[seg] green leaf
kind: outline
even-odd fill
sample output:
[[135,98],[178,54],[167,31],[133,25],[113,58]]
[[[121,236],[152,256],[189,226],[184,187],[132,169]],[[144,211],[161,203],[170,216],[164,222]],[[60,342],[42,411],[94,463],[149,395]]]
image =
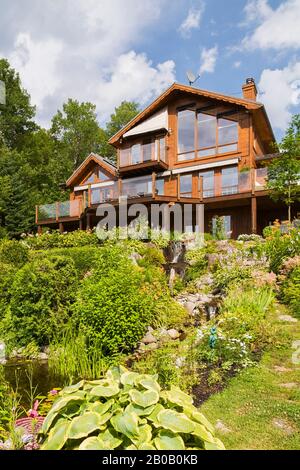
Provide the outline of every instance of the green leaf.
[[63,419],[59,419],[56,424],[52,429],[50,432],[48,437],[44,443],[41,447],[41,450],[58,450],[62,449],[64,445],[68,438],[68,432],[70,424],[70,421]]
[[203,414],[197,411],[196,412],[192,412],[192,414],[191,416],[193,420],[198,422],[199,423],[204,425],[209,432],[214,433],[214,429],[213,425],[209,422]]
[[40,431],[41,433],[46,434],[52,424],[55,419],[59,414],[59,412],[52,412],[52,410],[50,410],[50,411],[47,415],[44,421]]
[[165,397],[166,395],[168,401],[171,403],[178,405],[182,407],[189,406],[193,404],[193,400],[190,396],[183,392],[178,388],[174,386],[171,386],[171,390],[165,391]]
[[141,444],[138,448],[138,450],[156,450],[156,449],[152,444],[147,442],[148,443],[145,443]]
[[102,442],[97,438],[99,437],[90,437],[81,442],[81,443],[78,450],[107,450],[107,447],[104,446]]
[[147,419],[153,422],[153,423],[155,427],[159,427],[160,425],[157,418],[158,414],[165,409],[162,405],[158,403],[154,408],[150,415],[149,415]]
[[73,385],[66,387],[60,392],[62,396],[63,395],[68,394],[78,391],[81,387],[82,388],[84,384],[84,380],[81,380],[81,381]]
[[195,424],[188,418],[183,413],[179,413],[174,410],[164,410],[159,412],[157,416],[157,420],[161,427],[172,431],[176,433],[187,433],[189,434],[193,432],[195,428]]
[[185,450],[185,447],[183,439],[178,435],[177,435],[170,431],[165,430],[161,430],[158,434],[158,435],[154,440],[155,445],[158,451],[159,450]]
[[118,432],[125,435],[126,436],[131,440],[138,437],[139,433],[138,428],[138,418],[136,414],[132,413],[131,414],[124,412],[123,414],[119,414],[111,418],[111,424],[117,432]]
[[147,377],[149,378],[146,378],[142,376],[142,378],[138,379],[135,381],[136,385],[142,385],[145,389],[152,390],[159,392],[160,392],[161,388],[156,380],[154,379],[150,376]]
[[157,391],[153,390],[148,390],[144,392],[141,392],[137,390],[133,389],[129,391],[129,395],[132,401],[139,406],[140,406],[145,408],[155,404],[159,401],[159,394]]
[[96,430],[101,428],[103,421],[107,416],[105,415],[99,415],[94,412],[88,412],[83,415],[74,418],[71,422],[68,433],[68,437],[71,439],[79,439],[87,436]]
[[81,402],[83,401],[83,397],[80,395],[74,394],[76,395],[69,395],[58,398],[54,403],[50,411],[52,413],[57,412],[60,410],[61,410],[73,401],[74,402]]
[[116,448],[122,444],[122,439],[118,437],[118,435],[114,429],[112,428],[108,428],[103,432],[98,435],[98,438],[105,447],[106,449],[111,450]]
[[206,430],[206,428],[202,425],[198,423],[195,423],[195,428],[192,434],[200,438],[205,442],[215,443],[214,442],[214,438],[210,432]]
[[98,385],[90,390],[91,395],[93,395],[99,397],[109,397],[117,395],[119,392],[119,387],[117,383],[116,383],[104,381],[102,385]]
[[155,408],[156,405],[153,405],[149,407],[145,408],[139,406],[133,403],[130,403],[125,409],[126,412],[130,413],[134,413],[138,416],[147,416],[151,414]]
[[138,427],[138,437],[136,438],[132,438],[133,443],[138,447],[144,443],[148,443],[151,441],[152,437],[152,429],[150,425],[149,424],[145,424],[143,425]]
[[100,415],[102,415],[106,413],[111,407],[114,403],[114,400],[112,399],[104,403],[99,402],[101,401],[92,402],[94,403],[89,403],[88,408],[89,411],[92,411],[97,413]]
[[120,380],[123,385],[134,385],[134,382],[137,377],[140,375],[134,372],[127,371],[121,375]]
[[219,439],[215,438],[215,441],[213,443],[209,442],[205,442],[204,444],[205,450],[225,450],[225,446],[224,445]]

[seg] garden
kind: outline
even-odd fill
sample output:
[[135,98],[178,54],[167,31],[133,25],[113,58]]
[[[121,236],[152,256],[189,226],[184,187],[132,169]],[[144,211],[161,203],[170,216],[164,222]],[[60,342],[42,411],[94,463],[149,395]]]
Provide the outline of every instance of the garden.
[[[299,333],[297,322],[300,317],[300,230],[292,225],[284,232],[277,223],[264,229],[264,236],[242,235],[235,241],[206,235],[202,245],[174,236],[171,242],[161,235],[146,243],[136,239],[120,240],[113,235],[101,243],[95,233],[78,231],[66,234],[48,232],[35,236],[25,236],[18,241],[5,239],[0,241],[0,368],[0,449],[79,449],[142,449],[146,450],[209,449],[238,448],[260,448],[260,442],[245,443],[251,432],[251,411],[246,420],[240,422],[230,413],[231,405],[240,397],[238,408],[254,405],[253,387],[260,383],[256,394],[263,393],[264,383],[271,397],[273,390],[266,378],[272,373],[261,369],[273,357],[272,367],[281,367],[278,359],[283,358],[290,364],[286,368],[292,377],[283,390],[285,403],[289,400],[288,411],[272,410],[265,419],[290,426],[290,433],[285,437],[285,427],[276,430],[274,441],[264,444],[276,448],[287,438],[292,449],[299,447],[299,415],[296,411],[299,398],[299,373],[296,366],[290,363],[287,351]],[[170,253],[174,247],[182,253],[182,268],[174,275]],[[274,390],[273,404],[279,396]],[[261,416],[255,420],[265,426]]]

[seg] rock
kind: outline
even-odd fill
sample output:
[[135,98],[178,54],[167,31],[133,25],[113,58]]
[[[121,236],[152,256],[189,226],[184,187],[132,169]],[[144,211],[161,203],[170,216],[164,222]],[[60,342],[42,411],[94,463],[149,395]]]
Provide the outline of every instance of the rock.
[[285,366],[274,366],[274,371],[282,373],[289,372],[290,372],[294,369],[283,367]]
[[192,302],[186,302],[184,305],[184,307],[189,314],[192,315],[193,315],[194,311],[196,307],[196,304]]
[[185,357],[178,357],[177,359],[176,357],[175,364],[178,369],[179,368],[183,367],[185,363]]
[[290,435],[294,433],[294,429],[286,420],[279,418],[274,418],[272,421],[273,426],[278,428],[280,429],[288,435]]
[[211,302],[212,301],[212,297],[211,295],[201,294],[199,298],[199,303],[203,304],[207,304]]
[[180,333],[175,329],[170,329],[168,330],[167,331],[167,332],[170,338],[174,340],[178,339],[180,337]]
[[150,334],[151,333],[155,330],[150,326],[149,325],[147,330]]
[[208,267],[210,267],[214,265],[218,259],[218,255],[216,254],[207,254]]
[[147,344],[156,343],[157,341],[157,339],[153,336],[151,332],[149,332],[142,338],[141,343],[143,343],[147,345]]
[[294,382],[290,382],[292,383],[283,383],[279,385],[282,387],[288,389],[292,389],[298,387],[298,384]]
[[37,357],[38,357],[39,360],[48,360],[48,355],[44,352],[40,352]]
[[48,355],[49,357],[50,351],[50,347],[48,346],[44,346],[41,348],[41,352],[42,352]]
[[290,322],[295,323],[299,321],[295,318],[289,315],[279,315],[278,317],[280,321]]
[[230,429],[220,420],[218,420],[215,426],[216,427],[214,428],[222,433],[226,434],[232,432],[231,429]]
[[149,343],[151,344],[147,344],[145,348],[146,351],[150,350],[154,350],[158,348],[158,344],[156,343]]

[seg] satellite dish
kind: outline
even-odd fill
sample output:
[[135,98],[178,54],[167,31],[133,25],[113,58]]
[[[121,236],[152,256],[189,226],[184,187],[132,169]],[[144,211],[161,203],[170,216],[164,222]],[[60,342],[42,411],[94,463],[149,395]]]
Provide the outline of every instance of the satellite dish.
[[5,90],[5,84],[1,79],[0,81],[0,104],[5,105],[5,99],[6,95]]
[[196,76],[195,75],[192,71],[188,70],[186,73],[189,83],[190,86],[197,81],[200,77],[200,75]]

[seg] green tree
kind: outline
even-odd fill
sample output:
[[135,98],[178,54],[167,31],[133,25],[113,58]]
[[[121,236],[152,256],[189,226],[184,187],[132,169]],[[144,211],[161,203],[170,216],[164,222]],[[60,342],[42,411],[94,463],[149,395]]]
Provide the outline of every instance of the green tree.
[[30,97],[26,90],[23,89],[21,83],[18,73],[9,65],[8,61],[4,59],[0,59],[0,79],[4,82],[6,90],[6,101],[5,105],[0,105],[0,145],[5,145],[11,148],[21,148],[23,143],[23,139],[25,135],[33,131],[37,126],[33,120],[35,113],[35,107],[30,104]]
[[291,210],[292,206],[295,202],[300,200],[300,187],[299,183],[300,177],[300,115],[295,115],[282,141],[277,147],[279,153],[278,157],[274,158],[268,168],[268,179],[267,186],[270,191],[271,198],[276,201],[283,201],[288,208],[288,219],[291,223]]
[[102,156],[116,163],[116,152],[115,148],[108,143],[108,140],[116,133],[121,129],[139,113],[139,105],[134,102],[123,101],[115,110],[113,114],[111,114],[110,121],[106,124],[106,128],[100,130],[100,136],[101,140],[99,153]]
[[63,165],[60,167],[64,169],[62,176],[63,180],[67,179],[74,170],[79,166],[89,153],[99,151],[100,137],[99,126],[97,122],[96,111],[96,106],[88,102],[84,103],[80,103],[76,100],[69,99],[63,106],[62,112],[60,109],[52,119],[51,134],[55,140],[56,144],[56,151]]

